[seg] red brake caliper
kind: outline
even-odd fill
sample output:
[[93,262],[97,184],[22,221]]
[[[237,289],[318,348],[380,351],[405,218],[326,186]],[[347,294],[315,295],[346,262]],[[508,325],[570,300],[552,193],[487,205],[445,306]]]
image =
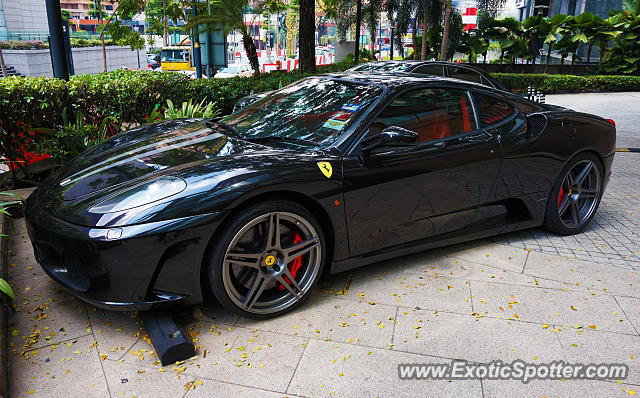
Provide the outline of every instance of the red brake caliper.
[[[289,270],[293,278],[296,278],[297,271],[299,270],[302,264],[302,256],[299,256],[288,264]],[[294,239],[293,245],[302,242],[301,236],[296,231]],[[280,283],[277,290],[282,290],[286,288]],[[291,284],[288,278],[284,276],[285,281],[289,284]]]
[[558,203],[558,207],[560,207],[562,202],[564,192],[564,188],[562,187],[561,186],[559,193]]

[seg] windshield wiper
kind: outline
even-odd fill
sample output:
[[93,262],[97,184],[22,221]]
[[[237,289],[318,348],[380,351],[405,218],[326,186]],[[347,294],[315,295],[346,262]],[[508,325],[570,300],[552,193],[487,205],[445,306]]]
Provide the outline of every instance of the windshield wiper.
[[254,142],[271,141],[283,141],[307,145],[317,145],[314,141],[298,138],[292,137],[271,135],[269,136],[245,137],[244,139],[248,141]]
[[226,130],[229,134],[235,138],[241,139],[245,139],[244,138],[233,126],[226,122],[220,120],[212,119],[211,120],[207,120],[205,123],[208,125],[215,124],[221,127]]

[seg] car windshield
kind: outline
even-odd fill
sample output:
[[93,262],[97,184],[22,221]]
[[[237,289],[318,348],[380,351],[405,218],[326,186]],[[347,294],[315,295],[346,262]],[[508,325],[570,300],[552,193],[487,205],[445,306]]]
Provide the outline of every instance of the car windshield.
[[237,133],[247,139],[256,139],[271,137],[301,141],[308,141],[312,144],[327,144],[345,131],[373,101],[382,94],[382,89],[374,85],[323,78],[309,78],[284,88],[221,120],[235,129]]
[[189,59],[189,51],[186,49],[163,49],[161,52],[162,61],[169,62],[187,62]]
[[399,71],[398,72],[406,71],[411,65],[404,63],[382,62],[372,62],[360,65],[351,69],[351,71],[356,71],[360,72],[367,71],[375,71],[384,72],[388,71],[393,72]]

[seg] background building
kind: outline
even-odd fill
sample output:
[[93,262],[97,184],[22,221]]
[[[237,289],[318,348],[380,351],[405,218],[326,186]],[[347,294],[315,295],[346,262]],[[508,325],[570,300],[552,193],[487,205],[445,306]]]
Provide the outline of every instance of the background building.
[[0,0],[0,41],[11,40],[37,40],[48,36],[48,24],[45,4],[45,0]]
[[622,8],[622,0],[548,0],[544,1],[536,0],[516,0],[516,6],[519,11],[519,19],[523,20],[530,16],[535,14],[534,8],[536,4],[548,5],[548,9],[546,9],[544,15],[552,16],[557,14],[574,15],[578,15],[584,12],[590,12],[601,17],[606,18],[611,10],[618,10]]

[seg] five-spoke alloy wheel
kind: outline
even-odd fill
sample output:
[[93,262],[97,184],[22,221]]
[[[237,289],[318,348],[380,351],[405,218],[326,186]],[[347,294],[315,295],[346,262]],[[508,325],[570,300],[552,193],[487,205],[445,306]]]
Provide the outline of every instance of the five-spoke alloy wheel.
[[554,186],[547,204],[547,211],[545,217],[545,226],[552,231],[563,234],[574,234],[583,230],[595,214],[600,202],[604,187],[601,162],[595,155],[585,153],[571,160],[564,168]]
[[293,309],[306,297],[322,272],[324,257],[324,238],[320,226],[313,215],[306,209],[294,202],[282,201],[269,201],[249,208],[224,228],[221,238],[213,246],[210,252],[209,277],[212,292],[222,305],[239,314],[256,318],[264,318],[276,316]]

